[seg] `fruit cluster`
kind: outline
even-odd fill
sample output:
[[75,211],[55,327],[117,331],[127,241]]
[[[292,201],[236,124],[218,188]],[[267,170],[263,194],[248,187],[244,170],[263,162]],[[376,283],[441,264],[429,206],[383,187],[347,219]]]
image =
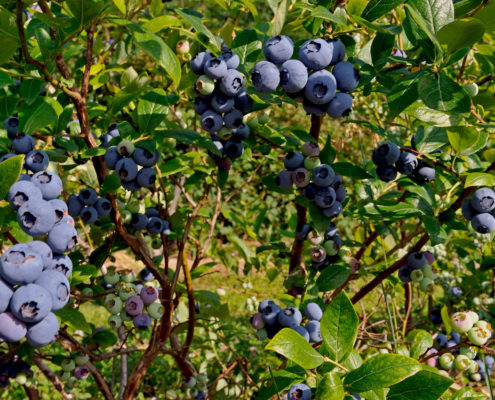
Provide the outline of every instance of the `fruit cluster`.
[[[104,287],[108,290],[113,288],[117,288],[117,294],[110,294],[105,297],[104,304],[108,311],[112,314],[108,321],[111,327],[117,329],[125,322],[133,322],[135,328],[139,330],[145,330],[150,328],[152,323],[152,319],[160,319],[164,311],[163,307],[158,300],[159,296],[159,290],[152,285],[153,275],[146,269],[142,270],[140,274],[140,283],[137,282],[135,274],[130,273],[121,277],[120,273],[113,268],[109,268],[109,270],[104,277]],[[87,296],[89,293],[83,291]]]
[[89,357],[87,355],[79,354],[72,358],[68,358],[64,359],[61,363],[62,374],[60,378],[64,383],[64,391],[68,393],[72,392],[77,381],[80,380],[84,380],[88,378],[90,374],[90,370],[88,366],[89,361]]
[[471,221],[472,228],[477,232],[483,234],[490,233],[495,231],[495,191],[487,187],[477,189],[473,194],[470,199],[465,199],[462,204],[462,213],[465,218]]
[[430,166],[425,162],[417,158],[415,154],[407,150],[403,151],[395,144],[391,142],[386,142],[377,147],[373,152],[372,159],[373,163],[377,166],[376,173],[379,179],[385,182],[391,182],[397,178],[398,173],[406,175],[415,183],[422,185],[433,180],[435,176],[435,169]]
[[[7,131],[7,135],[10,141],[12,149],[16,154],[26,154],[26,167],[33,172],[38,172],[47,168],[49,161],[46,153],[34,150],[35,142],[33,137],[18,131],[18,127],[19,121],[17,117],[11,116],[4,121],[3,124]],[[14,156],[14,154],[6,154],[0,160],[0,162],[6,159]]]
[[[300,46],[297,59],[291,59],[294,52],[294,44],[290,37],[283,35],[279,35],[271,38],[264,44],[263,51],[266,60],[258,62],[251,72],[251,80],[256,90],[261,93],[271,93],[280,86],[290,98],[303,101],[303,107],[308,114],[317,115],[322,115],[326,113],[333,118],[339,118],[348,115],[352,108],[352,98],[348,93],[357,88],[359,81],[359,72],[350,62],[344,60],[346,56],[346,47],[340,40],[327,40],[319,38],[308,40]],[[330,72],[329,67],[333,67]]]
[[[104,156],[104,162],[107,168],[115,171],[121,182],[123,188],[133,192],[138,191],[142,188],[154,188],[156,180],[156,172],[154,167],[159,160],[160,156],[158,150],[151,152],[147,149],[135,146],[133,142],[126,140],[121,140],[118,144],[109,146]],[[113,129],[108,131],[110,132],[102,136],[102,147],[109,145],[111,140],[116,138],[120,138],[117,127]]]
[[129,224],[131,227],[138,231],[146,229],[147,232],[151,235],[163,234],[166,236],[170,235],[171,231],[169,222],[164,219],[161,219],[159,211],[155,208],[147,208],[144,213],[136,213],[132,214]]
[[310,302],[305,305],[304,313],[308,320],[304,326],[301,325],[303,321],[303,316],[299,309],[295,307],[287,307],[283,309],[272,300],[267,299],[262,301],[258,307],[258,312],[251,317],[250,322],[253,328],[257,330],[257,336],[262,340],[266,338],[271,338],[283,328],[290,328],[294,330],[302,336],[309,342],[314,343],[318,343],[322,341],[320,327],[320,321],[324,313],[318,303]]
[[186,381],[184,385],[186,387],[189,398],[193,398],[196,400],[206,400],[206,393],[208,377],[202,374],[198,374],[196,377],[190,376]]
[[14,379],[17,383],[22,385],[31,386],[33,382],[29,379],[34,375],[32,370],[29,364],[21,359],[16,355],[12,357],[8,355],[7,356],[4,352],[0,352],[0,388],[5,388],[10,384],[10,379]]
[[112,209],[112,206],[109,200],[103,197],[99,197],[96,191],[91,188],[87,188],[80,191],[79,194],[71,194],[67,200],[68,214],[74,218],[80,216],[82,221],[86,224],[92,224],[110,213]]
[[277,185],[283,190],[290,190],[294,185],[299,188],[307,199],[315,203],[316,205],[326,217],[333,218],[339,215],[342,210],[342,204],[346,198],[346,191],[342,183],[342,177],[338,174],[336,174],[330,165],[322,164],[319,157],[320,151],[317,144],[310,142],[306,142],[302,147],[301,152],[290,151],[284,159],[284,165],[286,169],[278,174],[276,180]]
[[427,290],[434,282],[437,277],[431,266],[435,261],[433,254],[427,251],[423,252],[415,252],[410,254],[407,261],[407,264],[399,269],[398,274],[400,280],[405,283],[413,281],[419,283],[421,290]]
[[62,193],[62,181],[56,174],[42,170],[32,176],[24,175],[10,187],[8,195],[9,204],[17,211],[17,220],[22,230],[31,236],[40,238],[46,235],[46,241],[36,240],[26,243],[15,244],[4,252],[0,259],[0,337],[7,342],[16,342],[26,337],[29,343],[37,347],[45,346],[53,342],[59,328],[59,322],[53,312],[62,308],[67,304],[70,296],[70,287],[68,279],[72,271],[72,261],[64,254],[74,249],[77,243],[77,234],[72,217],[68,216],[68,208],[65,202],[56,198]]
[[244,116],[252,111],[252,100],[247,93],[244,87],[244,76],[236,69],[239,65],[239,56],[232,52],[228,46],[222,44],[222,54],[217,58],[208,50],[197,54],[190,63],[191,69],[198,77],[195,84],[196,97],[194,103],[194,111],[199,114],[202,128],[210,133],[210,137],[222,156],[210,151],[210,155],[220,168],[229,170],[231,163],[227,159],[233,160],[240,157],[244,151],[243,141],[249,136],[250,132],[249,126],[243,122]]
[[310,251],[312,264],[311,265],[313,269],[320,271],[339,260],[339,252],[342,246],[342,240],[338,233],[337,226],[332,221],[326,230],[323,235],[312,229],[308,234],[307,237],[310,243],[314,246]]

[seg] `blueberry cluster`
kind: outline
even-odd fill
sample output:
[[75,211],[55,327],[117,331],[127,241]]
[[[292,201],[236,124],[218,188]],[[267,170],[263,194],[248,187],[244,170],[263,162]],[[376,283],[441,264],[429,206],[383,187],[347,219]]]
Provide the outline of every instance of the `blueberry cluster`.
[[[121,182],[124,189],[134,192],[144,188],[152,189],[155,185],[156,179],[156,172],[154,167],[159,160],[160,156],[158,150],[151,152],[144,148],[137,147],[130,141],[126,140],[122,140],[116,145],[109,146],[104,156],[104,162],[107,168],[115,171]],[[102,137],[102,146],[105,147],[112,138],[120,137],[117,127]],[[111,132],[116,132],[114,137],[110,138]]]
[[59,328],[59,322],[53,312],[64,307],[70,298],[70,287],[68,279],[72,271],[72,261],[64,254],[74,249],[77,243],[77,232],[74,227],[74,220],[68,214],[68,208],[65,202],[58,199],[63,189],[61,179],[54,173],[42,170],[31,176],[23,175],[10,188],[8,194],[9,203],[17,212],[17,220],[22,230],[31,236],[38,238],[44,237],[46,241],[36,240],[26,243],[15,244],[4,252],[0,259],[0,337],[7,342],[16,342],[25,337],[34,346],[39,347],[47,345],[54,341]]
[[432,265],[435,261],[433,254],[427,251],[423,252],[419,252],[411,253],[408,258],[407,264],[399,269],[398,276],[401,281],[406,283],[411,281],[418,282],[421,290],[429,290],[432,286],[437,276],[432,269]]
[[495,231],[495,191],[487,187],[477,189],[473,194],[470,199],[465,199],[462,204],[462,213],[465,218],[470,221],[473,228],[477,233],[486,234]]
[[29,364],[21,359],[16,355],[13,356],[7,355],[3,352],[0,352],[0,388],[6,388],[10,383],[11,379],[15,380],[18,384],[29,386],[33,383],[29,379],[33,377],[33,372]]
[[222,55],[216,57],[208,51],[198,53],[191,61],[191,70],[198,75],[195,85],[196,97],[194,103],[194,111],[199,114],[202,128],[210,133],[213,142],[221,154],[221,156],[210,151],[210,155],[220,168],[226,170],[231,167],[230,161],[239,158],[244,152],[243,142],[250,134],[249,126],[243,122],[244,116],[252,111],[252,100],[247,93],[244,87],[244,76],[236,69],[239,65],[239,57],[226,46],[222,45]]
[[314,202],[326,217],[333,218],[339,215],[342,210],[342,204],[346,197],[346,191],[342,183],[342,177],[334,172],[331,166],[326,164],[321,164],[318,145],[312,142],[307,142],[302,147],[301,152],[289,152],[284,159],[284,165],[286,169],[278,174],[276,180],[279,187],[283,190],[290,190],[294,185],[300,189],[307,199]]
[[199,374],[198,375],[189,377],[184,384],[186,388],[188,393],[188,397],[197,400],[206,400],[206,392],[208,379],[207,375]]
[[374,150],[372,158],[373,163],[377,166],[376,171],[378,178],[385,182],[391,182],[397,178],[398,173],[408,175],[411,180],[417,184],[422,185],[433,180],[435,176],[435,169],[430,166],[424,161],[418,159],[415,154],[407,150],[403,151],[395,144],[391,142],[385,142]]
[[294,330],[302,336],[309,342],[314,343],[318,343],[322,341],[320,327],[320,321],[323,315],[323,311],[317,303],[311,302],[305,305],[304,313],[308,320],[304,326],[301,325],[303,321],[303,316],[299,309],[294,307],[288,307],[283,309],[272,300],[262,300],[258,307],[258,312],[253,315],[250,320],[252,327],[258,331],[257,334],[260,339],[271,338],[283,328],[290,328]]
[[306,237],[313,246],[310,251],[312,264],[311,265],[313,269],[320,271],[339,260],[339,252],[342,246],[342,239],[338,234],[338,230],[335,223],[331,222],[323,235],[319,233],[315,230],[311,230]]
[[434,354],[439,350],[450,348],[465,342],[475,346],[465,346],[451,350],[440,355],[429,359],[431,366],[436,366],[437,362],[440,368],[447,370],[454,369],[459,372],[467,372],[471,380],[478,381],[485,378],[487,372],[489,376],[493,370],[494,360],[492,356],[486,356],[488,371],[486,371],[484,363],[481,359],[475,359],[479,352],[477,346],[482,346],[491,338],[493,330],[490,324],[486,321],[479,319],[479,315],[476,312],[470,311],[458,312],[451,316],[450,321],[453,331],[449,339],[444,333],[435,334],[434,341],[436,349],[430,349],[430,354]]
[[145,230],[151,235],[163,234],[166,236],[170,235],[171,231],[169,222],[164,219],[161,219],[159,211],[155,208],[147,208],[144,213],[136,213],[132,214],[129,224],[131,227],[138,231]]
[[86,354],[79,354],[74,357],[64,359],[61,363],[62,374],[60,378],[64,383],[64,391],[68,393],[72,393],[77,380],[84,380],[88,378],[90,374],[90,370],[88,366],[89,358]]
[[92,224],[110,213],[112,209],[112,205],[108,199],[98,196],[97,192],[91,188],[87,188],[80,191],[79,194],[71,194],[67,200],[68,214],[74,218],[80,216],[82,221],[86,224]]
[[[108,290],[117,288],[116,294],[110,294],[105,297],[104,304],[108,311],[112,314],[108,321],[111,327],[117,329],[125,322],[133,322],[135,328],[139,330],[145,330],[151,327],[152,319],[160,319],[164,311],[163,307],[158,300],[159,296],[159,290],[154,286],[154,278],[150,271],[146,269],[141,271],[138,282],[134,273],[122,275],[114,268],[110,268],[103,278],[103,286]],[[92,294],[91,288],[90,291],[83,291],[83,294],[88,295]]]
[[327,40],[319,38],[307,40],[300,46],[297,59],[291,59],[294,52],[294,44],[290,37],[283,35],[279,35],[269,39],[265,44],[263,50],[266,60],[258,62],[251,72],[251,80],[256,90],[261,93],[272,93],[279,86],[292,98],[303,101],[303,107],[308,114],[317,115],[322,115],[326,113],[333,118],[340,118],[348,115],[352,108],[352,98],[349,93],[358,87],[359,81],[359,72],[350,62],[344,60],[346,56],[346,47],[341,41],[335,39]]

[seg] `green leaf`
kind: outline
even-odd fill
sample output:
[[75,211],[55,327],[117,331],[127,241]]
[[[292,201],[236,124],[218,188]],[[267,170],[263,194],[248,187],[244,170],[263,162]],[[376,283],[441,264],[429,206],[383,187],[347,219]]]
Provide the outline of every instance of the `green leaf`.
[[495,33],[495,3],[489,2],[476,14],[475,18],[479,20],[483,23],[485,30],[486,34],[491,34]]
[[447,130],[447,135],[450,143],[452,147],[456,153],[460,153],[467,150],[473,146],[477,142],[479,134],[477,130],[473,127],[452,127]]
[[424,330],[418,329],[412,331],[408,333],[407,338],[408,342],[413,343],[410,350],[410,354],[412,358],[419,359],[420,356],[426,352],[429,348],[433,346],[433,339],[431,334]]
[[342,382],[338,374],[334,372],[324,374],[323,378],[318,385],[316,392],[316,399],[335,400],[341,400],[345,397],[344,388]]
[[17,28],[16,23],[15,15],[4,8],[0,6],[0,34],[2,38],[2,50],[0,53],[0,64],[2,64],[9,60],[13,55],[15,55],[20,42],[19,41]]
[[172,27],[177,27],[183,25],[179,18],[171,15],[162,15],[145,22],[143,25],[144,28],[154,33],[158,33],[162,30]]
[[360,212],[364,211],[366,216],[370,218],[377,219],[383,219],[398,220],[415,216],[421,215],[421,211],[414,206],[409,204],[386,201],[382,200],[383,201],[370,203],[365,206],[364,210],[360,210]]
[[126,5],[125,0],[112,0],[114,4],[118,9],[121,13],[125,15],[126,13]]
[[27,105],[31,105],[40,95],[40,91],[42,86],[43,86],[43,82],[39,80],[33,79],[25,79],[21,84],[20,88],[20,92],[23,99]]
[[104,180],[101,185],[101,193],[103,194],[110,193],[115,191],[121,186],[121,182],[119,177],[118,177],[116,173],[110,173]]
[[464,187],[481,186],[495,186],[495,176],[489,173],[474,172],[472,173],[467,174],[465,183]]
[[385,64],[392,51],[394,47],[395,41],[395,37],[394,35],[382,33],[378,32],[372,42],[371,49],[371,55],[372,61],[374,66],[379,66]]
[[[411,30],[415,40],[420,44],[424,46],[430,48],[429,43],[432,43],[434,47],[433,49],[428,49],[427,53],[431,53],[431,55],[435,56],[435,51],[442,55],[443,50],[437,38],[436,34],[428,23],[423,17],[415,8],[408,4],[406,4],[406,8],[408,17],[410,16],[411,22]],[[406,20],[403,22],[407,22]]]
[[435,217],[428,215],[422,215],[421,219],[427,231],[431,241],[432,246],[442,243],[446,241],[447,237],[445,230],[441,226],[437,219]]
[[162,121],[164,119],[169,106],[174,104],[178,100],[178,96],[174,95],[167,95],[163,89],[155,89],[142,96],[137,105],[138,123],[140,133],[151,133]]
[[438,39],[440,43],[446,47],[448,52],[452,53],[463,48],[471,46],[480,40],[483,36],[485,30],[482,22],[474,18],[463,18],[450,23],[442,28],[438,33]]
[[98,344],[103,347],[109,347],[114,345],[118,342],[118,338],[117,337],[114,333],[109,330],[105,329],[105,330],[97,332],[92,336],[92,341],[96,342]]
[[99,16],[100,16],[101,12],[105,6],[105,1],[99,0],[66,0],[65,3],[70,13],[78,22],[80,26],[84,26]]
[[454,6],[452,0],[411,0],[407,3],[416,10],[420,14],[427,25],[430,31],[436,34],[441,28],[454,20]]
[[444,322],[446,333],[449,334],[452,332],[452,328],[450,320],[450,314],[448,309],[447,306],[444,305],[441,310],[441,317],[443,322]]
[[351,392],[359,392],[381,388],[388,387],[398,383],[421,370],[421,364],[409,357],[393,354],[379,354],[366,360],[361,367],[348,373],[345,377],[344,382],[347,390]]
[[215,145],[208,138],[201,134],[195,131],[184,129],[175,129],[173,130],[162,130],[156,131],[154,136],[157,140],[157,138],[173,138],[180,142],[190,144],[210,150],[216,154],[221,155],[219,151]]
[[316,18],[322,18],[320,19],[331,21],[339,25],[345,25],[346,21],[333,14],[326,8],[322,6],[317,6],[319,7],[314,8],[311,13],[311,17]]
[[279,4],[275,13],[274,18],[271,24],[272,30],[271,34],[274,36],[279,35],[282,31],[285,21],[288,9],[289,4],[287,0],[281,0]]
[[355,165],[349,162],[338,162],[331,165],[335,172],[343,176],[351,177],[357,179],[369,179],[373,177],[362,168]]
[[27,134],[31,134],[49,125],[56,125],[58,117],[63,111],[62,106],[55,100],[50,97],[38,97],[34,103],[26,107],[23,105],[19,111],[19,125],[18,130]]
[[331,143],[331,138],[329,134],[326,141],[326,142],[322,150],[320,151],[319,156],[321,163],[327,164],[331,164],[335,158],[336,154],[336,152]]
[[402,0],[370,0],[366,7],[361,15],[361,17],[371,22],[386,14],[402,3]]
[[390,118],[394,118],[398,115],[405,109],[419,98],[418,89],[418,83],[424,73],[421,71],[404,78],[400,79],[398,83],[394,85],[392,91],[387,95],[387,99],[390,112]]
[[288,328],[284,328],[276,334],[270,342],[266,345],[265,350],[271,350],[280,354],[305,369],[312,369],[317,367],[323,363],[324,359],[300,334],[293,330]]
[[421,398],[421,400],[434,400],[439,399],[446,390],[453,384],[453,380],[449,378],[428,370],[424,370],[418,372],[414,375],[391,387],[386,400],[416,400]]
[[54,312],[61,321],[61,325],[66,324],[72,328],[76,330],[81,330],[87,333],[91,334],[92,332],[91,326],[89,325],[84,316],[81,312],[73,308],[65,307],[61,309]]
[[359,320],[357,315],[351,302],[345,293],[341,292],[327,307],[321,320],[321,333],[325,346],[328,351],[330,358],[338,362],[345,360],[349,355],[353,348],[357,336]]
[[417,102],[410,105],[405,111],[407,114],[411,115],[420,120],[433,126],[442,127],[447,127],[457,125],[463,118],[458,114],[451,115],[438,111],[432,109],[418,102]]
[[18,179],[22,171],[24,160],[24,155],[18,155],[7,159],[0,163],[0,176],[2,177],[0,183],[0,200],[4,200],[7,195],[11,185],[13,185]]
[[449,140],[445,129],[443,128],[426,126],[420,125],[418,129],[414,136],[414,141],[416,150],[424,154],[429,153],[449,143]]
[[184,19],[198,32],[203,34],[208,38],[210,47],[214,47],[213,49],[217,51],[217,53],[220,52],[221,46],[221,42],[219,37],[214,35],[213,33],[206,28],[202,21],[202,15],[194,10],[186,9],[176,9],[175,11]]
[[6,72],[2,71],[0,71],[0,87],[2,87],[13,84],[14,82],[11,78]]
[[334,264],[323,270],[318,278],[316,282],[320,291],[324,292],[335,289],[344,283],[347,279],[351,273],[351,269],[348,265],[344,264]]
[[478,392],[476,392],[473,388],[469,387],[464,387],[455,393],[450,399],[451,400],[457,400],[461,399],[470,400],[487,400],[487,396],[485,394]]
[[156,61],[168,74],[174,83],[175,87],[178,87],[181,79],[181,65],[176,55],[165,42],[161,37],[151,32],[143,32],[133,31],[133,35],[136,45]]
[[419,82],[418,89],[420,97],[427,106],[433,109],[445,112],[450,112],[461,113],[470,111],[471,102],[469,96],[462,87],[446,75],[446,74],[442,72],[439,74],[429,74],[422,77]]

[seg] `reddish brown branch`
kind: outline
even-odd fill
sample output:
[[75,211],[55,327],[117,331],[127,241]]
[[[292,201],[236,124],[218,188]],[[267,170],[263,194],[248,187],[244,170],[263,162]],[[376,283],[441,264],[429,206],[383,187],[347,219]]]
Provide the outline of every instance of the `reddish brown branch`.
[[48,380],[50,380],[55,388],[61,395],[65,400],[73,400],[73,395],[67,394],[64,390],[64,385],[58,377],[40,357],[35,355],[33,357],[33,361],[37,366],[41,372],[45,375]]
[[92,64],[93,54],[94,33],[95,29],[95,25],[90,25],[86,31],[87,35],[86,59],[85,66],[81,87],[81,95],[84,100],[86,100],[88,90],[90,74]]
[[15,237],[9,232],[7,231],[8,232],[4,232],[4,236],[14,245],[18,244],[19,243]]

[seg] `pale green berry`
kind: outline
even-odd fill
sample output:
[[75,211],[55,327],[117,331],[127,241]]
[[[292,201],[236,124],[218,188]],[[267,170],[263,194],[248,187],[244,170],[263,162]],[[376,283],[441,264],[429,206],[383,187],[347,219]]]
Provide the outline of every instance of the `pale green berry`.
[[318,156],[309,156],[305,158],[304,163],[304,168],[310,171],[314,170],[315,168],[321,164],[320,160]]
[[66,385],[69,386],[71,388],[73,388],[77,381],[77,378],[76,378],[72,376],[67,380]]
[[120,276],[118,272],[116,271],[109,271],[104,277],[105,282],[111,285],[116,285],[120,280]]
[[[416,282],[420,282],[424,277],[423,272],[420,270],[412,270],[410,276],[412,281]],[[427,277],[426,279],[428,279]]]
[[324,236],[313,230],[309,232],[308,237],[309,242],[314,245],[320,245],[324,240]]
[[140,205],[139,202],[130,202],[126,205],[126,209],[132,213],[134,214],[139,213],[140,209]]
[[195,378],[193,377],[189,377],[189,378],[185,383],[185,387],[187,388],[191,388],[195,387],[197,382]]
[[197,79],[195,83],[196,90],[201,94],[204,95],[208,95],[212,93],[215,89],[215,84],[214,80],[205,75],[200,75]]
[[15,379],[16,381],[19,385],[23,385],[26,384],[27,380],[27,377],[25,373],[19,373],[16,377]]
[[249,119],[247,123],[250,129],[253,130],[259,126],[259,119],[256,117]]
[[225,296],[226,294],[226,293],[225,289],[221,288],[217,288],[216,291],[219,296]]
[[488,322],[484,320],[479,320],[473,325],[476,327],[477,327],[490,331],[492,331],[492,325]]
[[136,276],[135,272],[132,271],[132,272],[126,274],[121,277],[122,281],[126,283],[131,283],[135,281],[136,280]]
[[467,371],[471,374],[477,373],[479,369],[479,365],[473,360],[471,360],[470,365]]
[[127,313],[124,308],[120,313],[119,315],[123,322],[128,322],[134,320],[132,319],[134,318],[129,315]]
[[80,366],[85,365],[89,362],[89,356],[85,355],[78,355],[75,359],[75,361],[76,365]]
[[133,152],[134,152],[135,148],[134,144],[130,141],[126,140],[122,140],[117,146],[117,150],[120,155],[124,157],[128,157],[132,156]]
[[463,85],[464,90],[468,93],[470,97],[476,97],[479,92],[479,88],[477,84],[475,83],[471,83]]
[[88,287],[87,287],[83,289],[82,292],[83,295],[88,297],[92,297],[94,293],[92,288]]
[[67,381],[72,375],[72,373],[70,372],[64,372],[61,376],[61,380],[63,381]]
[[471,317],[468,313],[464,312],[457,312],[451,316],[451,323],[452,329],[456,332],[461,333],[465,333],[469,331],[473,326],[474,323]]
[[424,277],[423,278],[420,282],[420,289],[424,291],[428,290],[433,284],[434,283],[432,279]]
[[67,358],[67,359],[62,360],[61,365],[62,370],[66,372],[69,372],[74,370],[75,368],[75,361],[72,359]]
[[232,130],[226,127],[222,127],[217,133],[218,136],[222,139],[227,140],[231,138],[232,134]]
[[477,306],[480,306],[481,305],[481,301],[479,297],[474,297],[473,300],[473,304]]
[[155,319],[159,319],[163,316],[164,312],[164,308],[161,303],[157,302],[155,302],[148,305],[147,310],[151,318]]
[[474,373],[470,375],[470,379],[473,381],[478,382],[482,380],[482,377],[480,373]]
[[422,270],[424,277],[429,278],[433,280],[436,278],[436,274],[434,273],[431,265],[427,264],[426,264]]
[[134,286],[132,285],[126,285],[125,287],[121,287],[118,292],[118,294],[121,300],[124,301],[133,296],[137,296],[137,292]]
[[208,381],[208,379],[207,375],[202,374],[198,374],[196,378],[199,383],[204,383]]
[[454,364],[455,368],[459,371],[465,371],[469,368],[471,360],[467,357],[467,356],[459,354],[455,359]]
[[333,256],[337,254],[338,254],[339,248],[338,244],[335,241],[329,240],[323,244],[323,246],[328,256]]
[[110,295],[105,298],[104,304],[107,309],[110,313],[115,315],[120,313],[123,307],[123,303],[121,299],[118,297],[114,295]]
[[467,347],[462,347],[459,352],[460,352],[460,354],[467,356],[469,359],[474,360],[477,354],[477,348],[473,346],[465,346]]
[[122,324],[122,319],[120,316],[116,315],[112,315],[108,318],[108,322],[111,328],[114,329],[118,329]]
[[455,358],[453,354],[449,353],[444,353],[438,358],[440,367],[446,370],[451,369],[454,364]]
[[482,328],[476,327],[474,327],[468,331],[468,338],[470,343],[476,345],[481,346],[487,343],[491,336],[491,332]]
[[131,222],[132,218],[132,213],[130,211],[126,210],[122,210],[120,213],[122,218],[124,221],[124,223],[129,224]]
[[261,340],[263,340],[267,339],[268,335],[267,336],[267,332],[264,328],[259,330],[256,333],[257,337]]
[[466,312],[468,313],[468,314],[471,318],[473,322],[473,324],[474,324],[480,320],[479,315],[475,312],[471,310],[470,310]]

